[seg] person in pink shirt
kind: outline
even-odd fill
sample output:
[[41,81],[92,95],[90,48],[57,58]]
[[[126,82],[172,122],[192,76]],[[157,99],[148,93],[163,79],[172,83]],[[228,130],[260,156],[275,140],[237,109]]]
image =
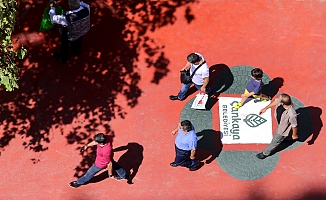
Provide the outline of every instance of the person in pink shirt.
[[96,157],[95,164],[87,170],[86,174],[81,177],[76,181],[73,181],[68,184],[71,187],[76,188],[84,184],[90,180],[97,173],[102,170],[106,168],[108,169],[108,172],[109,178],[114,178],[112,174],[112,168],[116,171],[118,175],[116,179],[120,180],[123,179],[127,179],[127,175],[125,170],[116,162],[113,160],[113,156],[112,139],[111,137],[102,133],[99,133],[94,136],[94,140],[81,148],[81,152],[85,151],[88,147],[92,146],[97,145]]

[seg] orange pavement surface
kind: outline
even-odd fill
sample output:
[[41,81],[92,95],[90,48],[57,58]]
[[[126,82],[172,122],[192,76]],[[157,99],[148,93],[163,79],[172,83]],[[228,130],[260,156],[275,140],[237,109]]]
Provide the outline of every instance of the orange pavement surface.
[[[98,1],[90,2],[92,13],[92,28],[84,38],[82,57],[70,59],[66,65],[62,65],[51,56],[51,52],[58,50],[59,40],[58,29],[38,34],[39,25],[46,2],[23,1],[20,7],[20,19],[14,34],[28,50],[28,56],[18,64],[21,68],[20,89],[11,93],[1,92],[0,145],[1,149],[0,164],[0,199],[179,199],[243,199],[247,200],[266,199],[326,199],[325,147],[326,137],[322,125],[325,120],[324,111],[313,123],[313,130],[318,137],[311,146],[306,143],[295,149],[281,153],[281,157],[275,170],[265,177],[254,181],[237,180],[224,172],[215,161],[192,173],[184,168],[172,168],[168,165],[174,158],[174,137],[169,134],[177,125],[184,104],[192,98],[194,93],[184,101],[173,102],[168,99],[169,94],[177,94],[179,87],[179,71],[185,63],[186,55],[194,51],[202,53],[210,66],[222,63],[228,66],[245,65],[262,68],[271,78],[282,77],[285,83],[278,92],[287,92],[301,101],[306,106],[318,107],[323,111],[326,107],[323,96],[326,92],[324,85],[326,65],[326,22],[326,1],[315,1],[209,0],[185,1],[181,0],[161,1]],[[93,164],[94,152],[90,148],[87,154],[80,155],[79,148],[101,130],[115,135],[113,146],[125,149],[115,153],[115,158],[135,174],[131,184],[100,178],[89,184],[76,189],[71,188],[66,184],[81,175]],[[223,148],[233,149],[225,144]],[[65,2],[60,3],[66,9]]]

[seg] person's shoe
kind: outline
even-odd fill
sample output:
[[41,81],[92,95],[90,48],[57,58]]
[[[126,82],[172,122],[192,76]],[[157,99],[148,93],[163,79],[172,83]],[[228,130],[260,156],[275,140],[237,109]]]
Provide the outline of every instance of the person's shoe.
[[238,102],[237,104],[232,107],[235,108],[237,110],[242,106],[241,102]]
[[170,100],[174,101],[175,100],[180,100],[181,101],[178,97],[178,96],[171,95],[169,96]]
[[64,64],[67,62],[66,60],[62,59],[61,55],[59,54],[61,53],[55,52],[54,52],[53,56],[59,61]]
[[259,159],[264,159],[269,156],[264,155],[262,151],[261,153],[259,153],[255,156]]
[[189,171],[196,171],[198,166],[200,162],[197,162],[196,165],[190,168],[189,167]]
[[260,98],[261,102],[266,102],[272,99],[271,98],[269,95],[268,97],[264,98]]
[[261,99],[256,99],[255,98],[254,103],[261,102]]
[[68,185],[73,188],[76,188],[80,186],[81,185],[76,182],[78,181],[73,181],[68,184]]
[[117,175],[116,180],[121,181],[123,181],[128,180],[128,176],[127,176],[124,178],[118,176]]
[[175,167],[179,166],[174,162],[173,162],[169,164],[171,165],[169,166]]

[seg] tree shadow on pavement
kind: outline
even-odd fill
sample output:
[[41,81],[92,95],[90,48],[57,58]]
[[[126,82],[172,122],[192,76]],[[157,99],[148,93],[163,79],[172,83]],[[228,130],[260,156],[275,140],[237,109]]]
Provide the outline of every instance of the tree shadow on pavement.
[[[292,193],[289,194],[292,196],[286,196],[280,195],[279,199],[285,199],[306,200],[319,200],[326,199],[326,193],[324,187],[320,187],[320,186],[316,184],[306,183],[307,184],[302,187],[306,189],[301,189],[296,192]],[[250,186],[249,184],[249,192],[241,198],[247,200],[257,200],[276,199],[273,197],[271,197],[271,194],[266,193],[266,189],[269,187],[265,184],[260,184],[260,186],[259,187],[255,186]],[[303,182],[299,184],[303,185]]]
[[221,132],[210,129],[207,129],[197,133],[198,142],[197,146],[198,146],[196,153],[196,159],[200,161],[206,160],[205,161],[206,164],[210,164],[210,163],[217,158],[222,150],[223,145],[221,141]]
[[[99,128],[104,129],[106,133],[115,134],[108,123],[117,117],[124,118],[127,114],[124,107],[134,108],[138,103],[138,99],[141,95],[142,91],[138,84],[141,78],[137,62],[144,60],[147,68],[155,68],[151,83],[158,85],[161,79],[167,75],[169,71],[168,66],[170,61],[165,55],[163,46],[150,37],[150,33],[164,26],[173,24],[177,20],[175,14],[178,8],[184,7],[195,0],[152,1],[148,0],[130,1],[113,1],[109,3],[100,0],[91,3],[91,29],[83,38],[81,57],[70,57],[67,64],[62,64],[53,58],[51,53],[59,49],[60,39],[58,28],[38,34],[38,32],[43,12],[46,6],[46,1],[38,1],[37,5],[30,7],[30,11],[17,24],[14,35],[20,38],[20,42],[28,51],[26,58],[19,66],[21,70],[19,83],[20,89],[10,93],[1,91],[0,108],[1,113],[0,120],[2,133],[0,137],[0,150],[4,151],[12,139],[21,136],[24,148],[37,152],[46,151],[51,140],[58,133],[66,137],[68,145],[76,144],[81,146],[89,142],[93,135]],[[77,177],[85,173],[94,162],[93,155],[87,154],[76,168],[75,176]],[[20,10],[26,6],[26,2],[21,3]],[[61,3],[60,7],[67,8],[67,4]]]

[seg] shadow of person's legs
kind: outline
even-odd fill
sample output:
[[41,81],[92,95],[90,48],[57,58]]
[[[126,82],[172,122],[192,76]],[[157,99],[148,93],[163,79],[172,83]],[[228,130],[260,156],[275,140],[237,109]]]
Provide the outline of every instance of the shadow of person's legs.
[[196,156],[197,160],[201,161],[205,160],[205,164],[209,164],[218,157],[221,151],[223,146],[221,140],[221,132],[210,129],[207,129],[197,133],[198,143],[198,147],[196,152]]
[[119,147],[113,150],[115,151],[115,152],[124,150],[128,150],[119,158],[118,162],[126,171],[129,176],[128,183],[129,184],[133,184],[132,180],[136,175],[143,160],[143,146],[137,143],[131,142],[133,143],[129,143],[125,146]]

